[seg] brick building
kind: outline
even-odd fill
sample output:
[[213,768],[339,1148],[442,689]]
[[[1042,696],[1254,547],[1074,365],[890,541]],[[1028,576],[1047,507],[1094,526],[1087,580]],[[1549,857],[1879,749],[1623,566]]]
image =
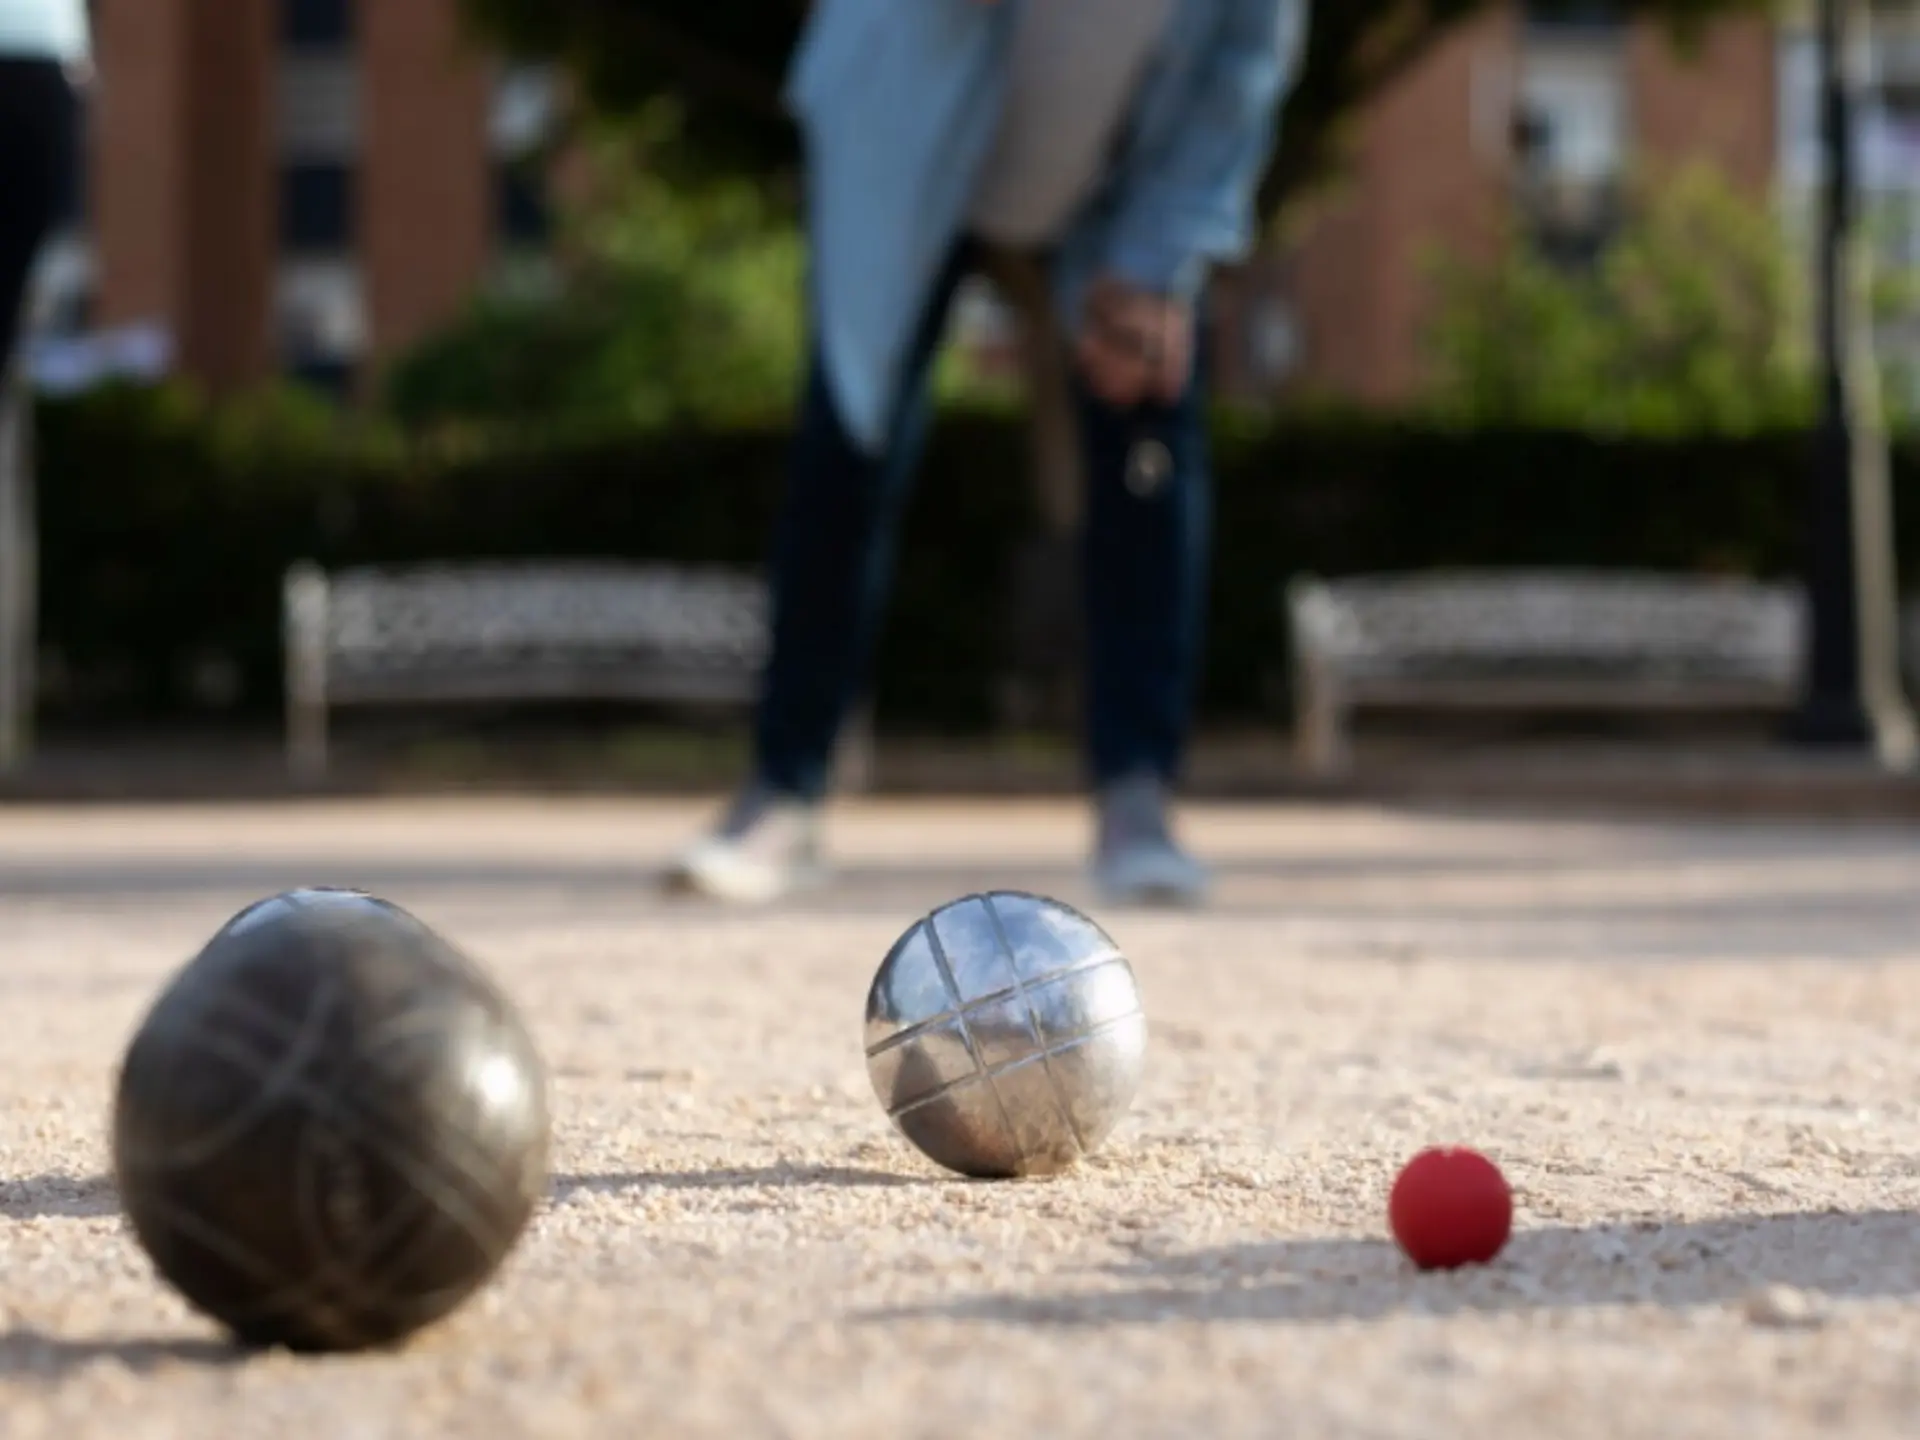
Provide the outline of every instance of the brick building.
[[[1602,231],[1625,176],[1704,160],[1758,196],[1773,196],[1790,223],[1805,216],[1819,178],[1817,75],[1809,5],[1788,6],[1781,19],[1746,18],[1716,25],[1693,50],[1679,49],[1655,23],[1622,24],[1603,0],[1532,0],[1496,10],[1450,38],[1375,104],[1359,125],[1351,177],[1310,211],[1293,243],[1251,267],[1225,311],[1235,333],[1228,358],[1236,389],[1255,394],[1296,387],[1352,400],[1391,404],[1418,392],[1428,294],[1423,277],[1425,257],[1436,248],[1472,256],[1516,213],[1547,242],[1576,254]],[[1888,237],[1896,262],[1920,266],[1920,5],[1911,0],[1877,0],[1871,91],[1861,127],[1865,177],[1895,222]]]
[[178,366],[222,388],[286,371],[324,382],[342,382],[369,359],[393,353],[450,315],[512,247],[541,245],[545,224],[536,180],[516,161],[538,143],[550,106],[541,76],[506,69],[473,52],[459,32],[456,0],[372,4],[350,0],[93,0],[100,85],[91,105],[88,172],[73,227],[45,258],[42,323],[57,329],[155,324],[170,334]]
[[[340,382],[442,322],[512,249],[541,247],[545,222],[537,185],[516,160],[538,144],[551,109],[546,85],[472,52],[459,37],[456,0],[94,0],[103,85],[95,104],[85,213],[47,260],[42,306],[50,326],[158,324],[172,336],[180,366],[222,386],[284,370]],[[1241,393],[1269,394],[1296,387],[1378,404],[1402,400],[1419,388],[1424,256],[1435,247],[1471,253],[1520,205],[1544,231],[1575,247],[1597,222],[1626,167],[1707,158],[1753,189],[1804,198],[1814,177],[1811,55],[1805,20],[1728,22],[1685,57],[1655,28],[1617,24],[1605,2],[1533,0],[1504,7],[1448,39],[1362,117],[1350,178],[1318,203],[1298,235],[1234,280],[1224,312],[1225,377]],[[1880,105],[1870,119],[1869,174],[1894,192],[1920,185],[1920,5],[1902,0],[1880,26]],[[1902,241],[1920,262],[1920,223]]]

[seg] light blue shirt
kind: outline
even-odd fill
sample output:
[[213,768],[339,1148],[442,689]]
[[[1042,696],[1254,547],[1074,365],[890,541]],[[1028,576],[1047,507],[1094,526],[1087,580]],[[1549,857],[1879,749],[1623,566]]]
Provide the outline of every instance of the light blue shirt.
[[[787,98],[805,136],[808,171],[807,213],[817,343],[841,417],[851,437],[871,454],[883,449],[900,368],[935,279],[964,229],[978,174],[998,129],[1018,0],[817,0],[788,79]],[[1102,272],[1163,293],[1195,296],[1212,264],[1244,257],[1256,234],[1253,200],[1274,136],[1277,113],[1304,46],[1307,0],[1177,0],[1164,40],[1135,93],[1117,158],[1058,246],[1055,287],[1063,320],[1075,329],[1085,288]]]
[[85,0],[0,0],[0,57],[49,60],[65,64],[80,64],[90,58],[90,32]]

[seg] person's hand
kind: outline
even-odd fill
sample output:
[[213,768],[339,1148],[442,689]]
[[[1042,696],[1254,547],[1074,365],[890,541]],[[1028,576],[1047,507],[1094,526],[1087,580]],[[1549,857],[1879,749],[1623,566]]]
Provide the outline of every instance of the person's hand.
[[1116,407],[1129,408],[1148,400],[1173,405],[1185,391],[1190,378],[1193,338],[1192,310],[1188,304],[1107,277],[1096,281],[1088,293],[1076,354],[1089,388],[1101,399]]

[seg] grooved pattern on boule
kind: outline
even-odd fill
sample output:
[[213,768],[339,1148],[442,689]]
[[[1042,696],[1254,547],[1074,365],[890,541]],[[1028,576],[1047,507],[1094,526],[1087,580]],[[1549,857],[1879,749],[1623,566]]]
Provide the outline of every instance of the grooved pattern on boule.
[[913,925],[888,952],[868,994],[865,1055],[876,1094],[895,1126],[931,1159],[964,1175],[993,1178],[1057,1173],[1099,1147],[1130,1106],[1143,1068],[1146,1026],[1133,969],[1112,939],[1089,918],[1063,903],[1020,892],[1000,891],[958,899]]
[[404,910],[354,891],[298,891],[264,901],[235,917],[161,993],[129,1046],[117,1082],[113,1129],[114,1170],[130,1225],[160,1272],[191,1303],[248,1343],[327,1351],[390,1344],[450,1313],[491,1276],[518,1240],[546,1187],[549,1133],[545,1072],[530,1035],[509,1000],[467,957]]

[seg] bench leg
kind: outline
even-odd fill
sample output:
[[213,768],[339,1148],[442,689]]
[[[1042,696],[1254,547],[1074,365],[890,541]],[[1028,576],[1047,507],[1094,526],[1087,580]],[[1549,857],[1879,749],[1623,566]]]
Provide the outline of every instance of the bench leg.
[[325,778],[329,763],[328,713],[324,702],[290,697],[288,714],[287,759],[290,773],[295,780],[304,783],[318,782]]
[[864,701],[851,714],[839,740],[834,759],[833,789],[844,793],[860,794],[869,792],[873,787],[875,762],[874,715],[872,701]]
[[326,577],[315,567],[304,564],[294,567],[285,578],[283,632],[288,768],[296,782],[317,782],[325,777],[329,760],[329,730],[327,668],[328,591]]
[[1351,755],[1347,734],[1348,707],[1338,683],[1319,666],[1304,665],[1296,673],[1296,753],[1302,768],[1310,775],[1323,778],[1343,773],[1351,764]]

